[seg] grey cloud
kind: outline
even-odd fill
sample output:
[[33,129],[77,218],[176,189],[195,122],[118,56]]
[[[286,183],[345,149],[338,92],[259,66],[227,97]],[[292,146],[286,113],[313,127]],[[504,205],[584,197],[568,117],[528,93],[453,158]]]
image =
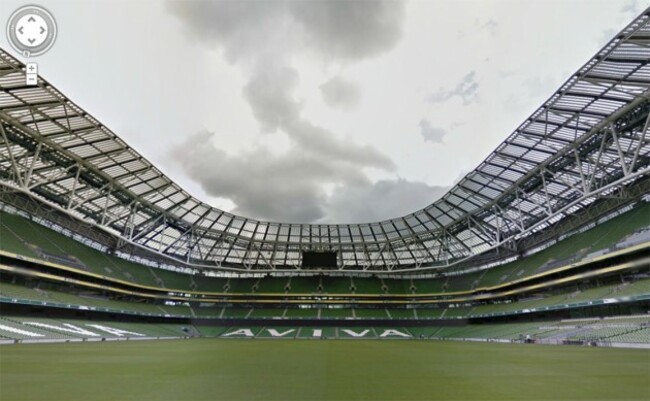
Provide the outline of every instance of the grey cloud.
[[279,129],[288,135],[292,143],[302,151],[328,158],[331,163],[340,162],[355,164],[358,168],[373,167],[389,171],[396,167],[389,157],[370,146],[362,146],[343,140],[330,131],[311,122],[300,116],[301,103],[291,95],[298,82],[298,73],[294,69],[283,66],[274,66],[264,63],[264,68],[259,68],[244,89],[244,95],[261,127],[264,131],[275,131]]
[[[188,137],[171,156],[186,172],[197,180],[208,195],[229,198],[237,205],[233,212],[246,216],[275,221],[300,222],[357,222],[381,220],[404,215],[432,203],[447,191],[446,187],[430,186],[424,183],[408,181],[403,179],[383,180],[373,183],[354,165],[349,163],[330,163],[323,157],[305,154],[297,149],[291,149],[287,155],[277,157],[261,147],[237,157],[230,155],[214,145],[214,134],[205,132]],[[322,188],[322,183],[332,184],[335,188],[330,197]]]
[[461,98],[464,105],[467,105],[474,101],[476,97],[479,85],[475,79],[475,71],[472,71],[464,76],[458,84],[452,89],[447,89],[441,88],[429,96],[428,100],[433,103],[438,103],[445,102],[456,96]]
[[369,181],[356,165],[349,163],[332,163],[324,156],[308,154],[297,149],[291,149],[287,155],[276,156],[263,148],[256,148],[244,154],[235,156],[229,154],[214,145],[214,133],[202,133],[188,137],[171,156],[179,163],[186,173],[196,180],[209,196],[229,198],[237,205],[234,212],[247,216],[276,221],[307,222],[317,221],[326,215],[325,204],[327,198],[322,186],[323,182],[346,187],[353,187],[369,185]]
[[327,206],[327,215],[332,221],[339,222],[343,221],[353,223],[377,221],[395,217],[403,216],[422,208],[432,203],[448,191],[448,187],[432,186],[419,182],[414,182],[402,179],[382,180],[375,183],[370,183],[350,188],[341,188],[334,192]]
[[333,133],[326,129],[315,125],[306,120],[297,120],[286,127],[285,130],[298,146],[304,151],[326,157],[333,163],[340,162],[345,162],[356,165],[360,168],[367,167],[373,167],[387,171],[393,171],[395,166],[391,159],[373,147],[368,145],[361,146],[342,139],[337,138]]
[[[333,212],[327,205],[326,185],[333,185],[343,191],[372,190],[373,186],[367,177],[365,169],[376,168],[385,171],[395,171],[395,165],[388,156],[368,145],[357,145],[302,117],[302,102],[294,95],[301,77],[288,61],[296,54],[305,52],[316,53],[336,61],[350,62],[377,55],[393,48],[401,36],[404,3],[390,1],[364,2],[327,2],[323,1],[293,2],[276,0],[261,2],[218,1],[168,2],[169,10],[185,22],[188,32],[211,49],[220,48],[231,62],[239,66],[249,78],[242,92],[263,132],[283,131],[289,137],[290,149],[285,154],[275,155],[258,146],[241,155],[232,155],[215,145],[211,134],[202,134],[188,139],[175,153],[174,157],[188,175],[200,184],[208,195],[231,199],[236,205],[234,212],[262,219],[301,222],[313,222],[329,218]],[[354,86],[348,83],[347,88],[339,91],[332,99],[341,103],[354,101]]]
[[401,38],[403,21],[405,12],[403,2],[391,0],[369,1],[340,1],[317,0],[313,1],[291,1],[289,7],[292,11],[292,15],[305,29],[309,46],[317,49],[323,54],[329,57],[354,60],[377,55],[393,48]]
[[315,52],[328,58],[352,61],[374,56],[392,49],[401,38],[405,11],[403,1],[384,0],[374,1],[327,1],[323,0],[305,1],[272,0],[258,1],[210,1],[206,0],[184,1],[168,0],[167,9],[186,23],[186,28],[193,38],[202,42],[222,46],[230,59],[235,60],[247,56],[255,57],[262,52],[274,55],[299,52]]
[[255,72],[242,91],[263,131],[274,132],[286,125],[289,120],[295,120],[299,118],[300,110],[300,103],[291,95],[300,80],[297,70],[282,65],[274,66],[265,62],[258,66],[260,70]]
[[336,76],[323,83],[320,87],[321,94],[326,104],[332,108],[345,109],[343,110],[354,108],[359,103],[361,96],[361,91],[359,87],[353,83],[346,80],[338,76]]
[[268,0],[264,1],[221,1],[195,0],[193,1],[166,1],[167,9],[182,21],[187,32],[193,39],[210,47],[220,47],[231,61],[237,61],[249,57],[257,57],[261,52],[277,50],[268,47],[274,42],[278,42],[279,31],[277,27],[286,25],[288,7],[285,1]]
[[432,127],[430,121],[422,119],[419,124],[421,134],[425,141],[425,142],[442,143],[444,137],[447,133],[443,128]]

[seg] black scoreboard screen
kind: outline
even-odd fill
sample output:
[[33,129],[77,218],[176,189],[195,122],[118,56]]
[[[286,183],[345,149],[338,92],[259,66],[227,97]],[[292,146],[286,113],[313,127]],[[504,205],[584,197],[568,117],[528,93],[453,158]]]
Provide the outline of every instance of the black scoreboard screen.
[[338,253],[335,251],[302,251],[302,268],[337,268],[337,259]]

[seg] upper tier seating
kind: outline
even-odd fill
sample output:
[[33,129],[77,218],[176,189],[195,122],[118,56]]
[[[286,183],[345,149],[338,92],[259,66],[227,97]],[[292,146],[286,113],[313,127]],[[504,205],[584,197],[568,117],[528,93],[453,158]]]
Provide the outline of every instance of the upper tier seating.
[[445,293],[470,290],[474,288],[493,286],[539,273],[577,261],[585,257],[599,253],[604,249],[615,250],[617,243],[631,244],[632,239],[646,238],[635,233],[648,227],[648,217],[650,213],[650,204],[646,203],[589,230],[572,236],[544,250],[513,262],[476,272],[454,276],[419,279],[383,279],[376,277],[357,278],[324,276],[241,278],[243,279],[192,275],[156,268],[125,260],[93,248],[65,235],[22,217],[0,211],[0,250],[73,268],[82,271],[143,286],[190,291],[224,293],[303,293],[348,294],[354,292],[358,294],[406,294]]

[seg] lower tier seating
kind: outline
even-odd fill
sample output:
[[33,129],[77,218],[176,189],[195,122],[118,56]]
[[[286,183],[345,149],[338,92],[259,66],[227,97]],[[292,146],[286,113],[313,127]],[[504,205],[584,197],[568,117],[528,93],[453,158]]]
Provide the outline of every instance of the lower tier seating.
[[457,319],[514,314],[536,310],[568,308],[597,303],[609,302],[613,299],[627,300],[631,297],[650,297],[650,278],[641,278],[633,281],[620,282],[582,290],[566,289],[561,293],[532,296],[515,301],[491,303],[478,305],[421,306],[406,308],[401,306],[341,308],[337,306],[314,308],[306,308],[298,306],[262,307],[240,306],[225,307],[208,303],[194,304],[151,302],[135,299],[114,299],[78,290],[53,289],[42,283],[20,284],[0,281],[0,303],[16,303],[89,310],[106,311],[151,316],[162,316],[239,319],[440,319]]
[[650,314],[619,318],[563,320],[556,320],[537,322],[493,324],[475,324],[456,326],[425,326],[421,327],[385,326],[312,326],[308,327],[292,326],[250,326],[246,325],[232,326],[197,324],[159,323],[72,319],[34,316],[0,316],[0,342],[28,341],[66,341],[159,338],[210,337],[227,338],[295,338],[378,339],[413,339],[530,342],[555,344],[578,343],[606,345],[611,344],[641,344],[650,346]]

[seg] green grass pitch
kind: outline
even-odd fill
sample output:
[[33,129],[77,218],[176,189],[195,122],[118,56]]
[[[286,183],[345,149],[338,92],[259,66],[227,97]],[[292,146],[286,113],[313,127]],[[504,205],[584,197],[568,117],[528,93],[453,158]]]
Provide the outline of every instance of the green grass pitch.
[[384,340],[234,340],[200,339],[195,340],[143,341],[89,343],[12,345],[0,347],[0,400],[63,400],[68,401],[133,400],[389,400],[650,400],[650,350],[639,350],[510,344]]

